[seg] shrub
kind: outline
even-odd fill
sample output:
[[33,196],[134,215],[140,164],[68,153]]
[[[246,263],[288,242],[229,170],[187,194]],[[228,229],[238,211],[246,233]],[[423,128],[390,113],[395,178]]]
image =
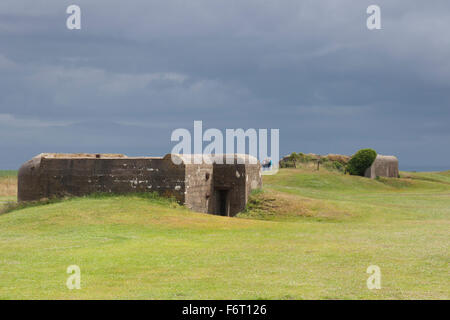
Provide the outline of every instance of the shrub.
[[333,161],[332,164],[335,169],[342,172],[345,170],[345,166],[341,163],[338,161]]
[[347,170],[351,175],[355,175],[364,176],[366,169],[370,167],[374,161],[377,155],[376,151],[372,149],[362,149],[355,153],[348,163],[347,166]]
[[297,163],[304,162],[304,155],[301,153],[292,152],[289,156],[284,157],[280,162],[280,167],[283,168],[295,168],[297,167]]
[[321,167],[323,167],[331,171],[344,172],[345,172],[345,165],[344,165],[337,161],[333,161],[329,160],[327,161],[322,163]]
[[293,168],[295,167],[295,163],[293,161],[287,160],[282,160],[284,161],[280,161],[280,168]]

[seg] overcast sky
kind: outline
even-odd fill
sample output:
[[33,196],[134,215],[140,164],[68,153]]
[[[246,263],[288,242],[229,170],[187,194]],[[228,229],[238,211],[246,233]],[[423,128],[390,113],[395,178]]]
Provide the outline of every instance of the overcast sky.
[[[335,0],[192,0],[130,0],[126,1],[96,0],[0,0],[0,169],[16,169],[25,161],[42,152],[86,152],[157,156],[169,153],[174,145],[170,140],[171,131],[178,128],[193,129],[193,120],[202,120],[204,128],[280,128],[280,155],[293,152],[352,154],[360,148],[372,147],[382,154],[399,156],[401,169],[450,169],[450,4],[448,0],[359,1]],[[82,30],[66,29],[66,8],[72,4],[80,5],[82,12]],[[367,30],[367,8],[371,3],[381,6],[382,30]]]

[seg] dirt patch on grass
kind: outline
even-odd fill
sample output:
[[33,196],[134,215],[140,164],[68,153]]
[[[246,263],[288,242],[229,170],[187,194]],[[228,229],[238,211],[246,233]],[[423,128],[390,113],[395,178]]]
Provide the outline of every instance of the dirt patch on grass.
[[408,177],[403,178],[391,178],[381,177],[377,177],[377,181],[381,182],[386,185],[389,186],[399,189],[408,188],[414,186],[414,181]]
[[283,193],[272,190],[267,190],[252,194],[249,198],[246,210],[238,216],[243,217],[272,220],[279,220],[292,219],[298,217],[311,217],[321,219],[340,219],[352,216],[349,212],[342,210],[331,204],[320,200],[304,198],[295,195]]

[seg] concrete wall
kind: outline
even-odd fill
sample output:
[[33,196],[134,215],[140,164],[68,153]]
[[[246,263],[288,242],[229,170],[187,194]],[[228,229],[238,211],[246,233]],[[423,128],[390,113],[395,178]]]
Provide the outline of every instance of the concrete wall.
[[[220,214],[218,206],[219,199],[218,190],[226,192],[227,211],[225,215],[233,216],[245,209],[245,208],[251,189],[262,188],[261,167],[257,160],[247,155],[219,155],[211,156],[207,162],[197,155],[166,155],[180,162],[183,161],[186,167],[186,192],[185,205],[190,208],[196,211],[216,214]],[[250,160],[254,161],[254,165],[250,163]],[[195,161],[202,163],[195,165]]]
[[164,196],[173,197],[194,211],[217,214],[219,198],[218,190],[226,191],[227,210],[225,215],[234,216],[245,208],[251,190],[262,186],[259,161],[255,164],[238,164],[237,160],[239,156],[234,157],[234,164],[219,164],[214,162],[194,164],[188,156],[167,155],[163,158],[131,158],[121,155],[95,155],[85,154],[73,155],[51,154],[41,154],[24,164],[19,171],[18,201],[32,201],[48,198],[70,196],[81,196],[97,192],[122,194],[137,192],[157,192]]
[[365,173],[365,177],[373,179],[377,177],[383,177],[398,178],[399,174],[399,164],[398,159],[394,156],[387,156],[377,155],[377,156],[371,167],[368,168]]
[[[213,196],[216,197],[216,190],[223,190],[227,191],[228,197],[228,215],[233,216],[245,209],[246,203],[246,171],[245,164],[237,164],[233,165],[221,164],[214,164],[214,185]],[[216,203],[216,199],[213,197],[213,203]],[[217,213],[217,208],[215,208],[213,213]]]
[[248,197],[252,189],[261,188],[262,184],[259,165],[254,165],[236,164],[232,165],[228,164],[212,164],[214,165],[204,164],[199,165],[191,164],[186,164],[186,192],[185,205],[195,211],[218,214],[217,201],[217,190],[227,191],[227,204],[228,210],[227,215],[233,216],[245,209]]
[[246,165],[246,197],[245,201],[247,204],[248,198],[252,190],[262,188],[262,184],[261,167],[258,162],[258,165]]
[[157,192],[165,196],[174,196],[179,202],[184,202],[185,194],[185,169],[184,165],[175,166],[172,162],[159,158],[115,158],[110,157],[100,158],[84,157],[64,158],[41,155],[24,164],[19,171],[18,201],[31,201],[46,198],[69,196],[80,196],[97,192],[122,194],[136,192]]
[[213,196],[213,164],[188,164],[185,171],[186,177],[186,190],[185,205],[189,208],[197,212],[212,213],[214,209],[212,200]]

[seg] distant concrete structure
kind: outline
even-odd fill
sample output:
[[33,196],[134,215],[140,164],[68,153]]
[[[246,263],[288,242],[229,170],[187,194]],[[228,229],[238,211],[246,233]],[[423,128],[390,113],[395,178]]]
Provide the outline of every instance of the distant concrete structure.
[[399,163],[398,159],[394,156],[388,156],[378,155],[370,167],[365,171],[365,177],[373,179],[377,177],[384,177],[399,178]]
[[251,189],[262,188],[261,167],[257,159],[247,155],[217,155],[209,157],[209,161],[200,160],[195,163],[192,159],[202,157],[201,155],[183,155],[169,154],[162,158],[148,157],[129,157],[118,154],[40,154],[27,162],[20,168],[18,176],[18,201],[34,201],[42,199],[69,196],[81,196],[93,193],[114,193],[121,194],[141,192],[156,192],[164,196],[173,197],[180,203],[195,211],[226,216],[234,216],[245,208]]

